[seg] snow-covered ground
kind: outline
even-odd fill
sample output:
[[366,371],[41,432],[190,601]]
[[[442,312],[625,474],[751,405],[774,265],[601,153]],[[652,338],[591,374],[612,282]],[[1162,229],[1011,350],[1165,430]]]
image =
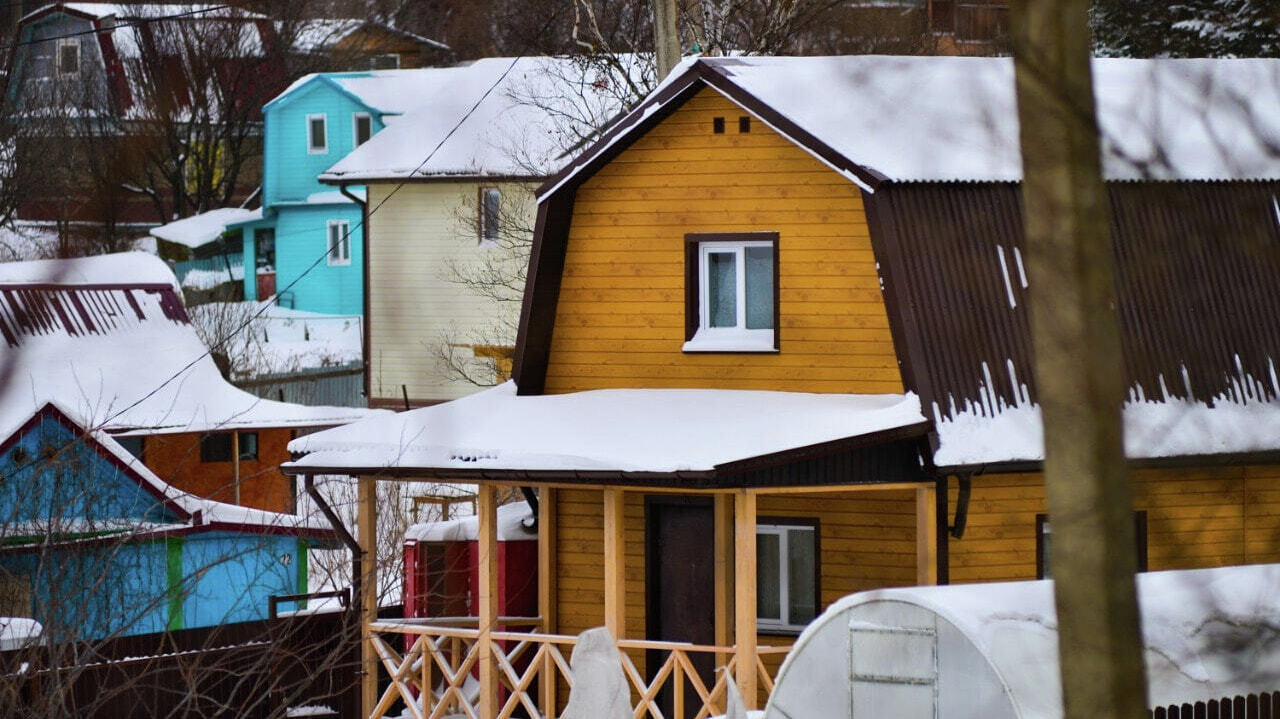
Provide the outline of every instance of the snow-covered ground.
[[231,337],[224,345],[232,363],[233,376],[240,378],[292,372],[297,370],[335,366],[361,361],[362,325],[360,316],[322,314],[280,307],[267,302],[209,303],[190,307],[189,312],[207,343],[216,338]]

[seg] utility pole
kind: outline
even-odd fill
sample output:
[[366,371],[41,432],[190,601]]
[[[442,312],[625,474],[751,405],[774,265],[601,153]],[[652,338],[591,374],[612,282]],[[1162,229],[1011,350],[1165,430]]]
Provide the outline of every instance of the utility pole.
[[681,48],[678,34],[676,0],[652,0],[655,54],[658,80],[664,79],[679,62],[681,57]]
[[1051,558],[1055,587],[1065,716],[1069,719],[1131,719],[1146,715],[1146,686],[1134,576],[1136,564],[1131,492],[1124,461],[1121,412],[1125,382],[1116,309],[1115,275],[1107,193],[1102,176],[1091,81],[1088,0],[1012,0],[1011,13],[1024,177],[1022,188],[1030,277],[1030,306],[1037,392],[1044,424],[1046,489],[1052,531]]

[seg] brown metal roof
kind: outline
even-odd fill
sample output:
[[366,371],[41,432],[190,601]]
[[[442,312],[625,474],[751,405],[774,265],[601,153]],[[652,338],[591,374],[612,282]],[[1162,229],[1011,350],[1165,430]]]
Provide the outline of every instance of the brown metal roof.
[[[0,287],[0,335],[11,348],[23,345],[23,337],[54,334],[73,336],[88,334],[108,334],[134,327],[141,323],[162,319],[181,324],[189,324],[190,320],[174,287],[166,284],[102,285],[6,284]],[[161,317],[147,315],[134,293],[149,293],[158,296]]]
[[[1278,397],[1275,360],[1280,352],[1280,182],[1194,183],[1111,183],[1110,190],[1124,368],[1132,390],[1147,398],[1175,397],[1212,403],[1221,396],[1240,402]],[[1035,398],[1026,292],[1019,266],[1025,256],[1019,188],[1016,184],[885,184],[866,196],[892,324],[907,386],[920,394],[926,411],[934,405],[944,418],[969,404],[990,408]]]

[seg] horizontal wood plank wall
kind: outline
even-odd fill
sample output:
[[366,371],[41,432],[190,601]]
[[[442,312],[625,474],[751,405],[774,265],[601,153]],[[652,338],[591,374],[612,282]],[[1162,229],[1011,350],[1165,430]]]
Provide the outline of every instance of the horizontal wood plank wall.
[[[559,522],[557,528],[557,608],[559,619],[559,633],[575,635],[587,629],[604,625],[604,597],[602,492],[598,490],[579,490],[561,489],[555,493]],[[645,602],[644,589],[645,563],[643,519],[644,515],[643,496],[637,493],[626,495],[624,509],[626,570],[627,638],[645,638]]]
[[[748,134],[739,134],[737,118],[746,112],[709,88],[702,91],[579,188],[576,198],[546,380],[547,393],[614,387],[702,387],[860,393],[902,392],[902,384],[883,302],[859,188],[757,120]],[[681,351],[685,329],[685,233],[772,231],[779,232],[780,354],[686,354]],[[725,134],[712,134],[713,117],[726,117]]]
[[[1280,561],[1280,466],[1238,466],[1139,470],[1133,472],[1134,507],[1146,511],[1148,570],[1185,569]],[[950,539],[950,579],[954,583],[1034,579],[1036,575],[1036,514],[1046,512],[1043,482],[1040,474],[1007,474],[974,477],[967,524],[962,540]],[[954,480],[949,491],[950,517],[954,518],[957,492]]]

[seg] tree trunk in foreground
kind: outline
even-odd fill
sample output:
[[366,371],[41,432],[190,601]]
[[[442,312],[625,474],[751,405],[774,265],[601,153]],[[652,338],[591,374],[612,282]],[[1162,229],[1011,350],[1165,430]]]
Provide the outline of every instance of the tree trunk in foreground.
[[1125,383],[1115,305],[1115,281],[1106,189],[1102,181],[1089,61],[1088,0],[1013,0],[1012,9],[1018,105],[1024,172],[1024,218],[1030,267],[1031,316],[1037,389],[1045,432],[1045,479],[1052,530],[1051,559],[1055,584],[1065,716],[1069,718],[1111,719],[1145,717],[1145,679],[1134,577],[1136,565],[1131,493],[1125,468],[1121,414]]

